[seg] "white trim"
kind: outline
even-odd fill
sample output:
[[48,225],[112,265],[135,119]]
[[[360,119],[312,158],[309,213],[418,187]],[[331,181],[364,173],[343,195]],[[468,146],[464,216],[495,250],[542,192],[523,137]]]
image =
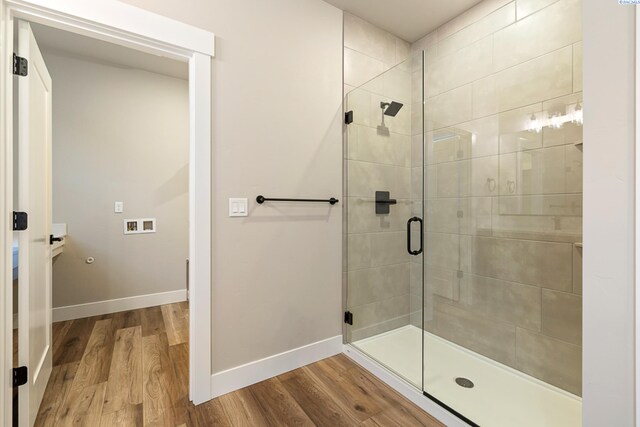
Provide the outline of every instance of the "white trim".
[[211,237],[212,181],[211,126],[211,57],[195,52],[189,61],[189,88],[190,116],[189,193],[189,262],[188,266],[189,280],[194,286],[188,286],[191,316],[189,325],[190,341],[189,355],[190,369],[190,397],[194,404],[199,404],[212,399],[209,378],[212,371],[212,342],[211,321],[212,303],[211,293],[212,275],[212,246]]
[[636,426],[640,426],[640,417],[638,412],[640,409],[640,291],[638,291],[638,285],[640,281],[640,180],[640,137],[640,31],[637,29],[640,22],[640,9],[635,5],[635,49],[636,53],[635,64],[635,142],[635,234],[635,243],[634,247],[635,253],[635,355],[635,409],[634,414]]
[[422,394],[419,389],[392,373],[386,368],[357,349],[348,343],[343,346],[343,353],[355,362],[374,375],[383,382],[441,422],[449,427],[468,427],[468,424],[457,417]]
[[0,39],[6,41],[0,44],[0,173],[0,217],[0,385],[0,425],[11,426],[13,409],[12,400],[13,391],[8,377],[13,365],[13,330],[8,330],[12,321],[13,301],[12,259],[8,255],[12,254],[13,236],[10,220],[13,207],[13,143],[4,143],[13,139],[13,122],[7,119],[7,112],[12,109],[12,86],[7,84],[9,80],[9,64],[2,60],[9,55],[8,48],[13,49],[13,29],[9,30],[7,23],[6,9],[0,3]]
[[156,306],[186,301],[186,289],[166,292],[135,296],[94,302],[53,308],[53,322],[57,322],[119,312]]
[[6,4],[12,9],[14,16],[57,28],[130,47],[145,46],[153,50],[181,51],[182,56],[189,56],[195,52],[214,57],[215,51],[215,35],[207,31],[142,9],[116,0],[5,0]]
[[211,378],[212,397],[214,398],[268,379],[318,361],[338,354],[342,352],[342,335],[333,337],[249,363],[214,374]]
[[[13,162],[12,144],[13,136],[12,76],[8,71],[12,62],[14,18],[18,18],[46,25],[146,52],[189,62],[190,149],[189,184],[190,213],[189,236],[190,314],[190,369],[189,374],[190,398],[196,405],[211,399],[211,259],[211,215],[212,205],[211,182],[212,170],[211,151],[211,59],[214,53],[214,35],[201,29],[113,0],[0,0],[2,34],[0,34],[0,125],[0,157],[2,174],[0,180],[0,254],[3,264],[0,288],[4,289],[0,301],[9,311],[0,320],[3,353],[1,359],[0,382],[5,385],[10,383],[7,376],[12,364],[10,335],[12,290],[8,255],[13,241],[13,233],[9,231],[8,219],[12,210]],[[4,386],[0,391],[0,413],[7,414],[0,424],[10,425],[12,390]]]

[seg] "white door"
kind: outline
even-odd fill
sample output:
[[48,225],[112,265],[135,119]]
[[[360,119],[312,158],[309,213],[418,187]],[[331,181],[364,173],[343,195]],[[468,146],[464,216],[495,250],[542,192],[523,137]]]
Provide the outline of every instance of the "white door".
[[19,418],[21,427],[33,425],[52,369],[52,299],[51,295],[52,273],[52,263],[49,236],[51,232],[52,214],[51,159],[52,137],[52,81],[28,22],[18,21],[17,44],[17,54],[28,60],[28,75],[13,77],[17,79],[18,121],[18,210],[28,213],[28,230],[20,232],[19,249],[19,302],[18,306],[19,326],[19,365],[28,367],[29,378],[27,383],[19,388]]

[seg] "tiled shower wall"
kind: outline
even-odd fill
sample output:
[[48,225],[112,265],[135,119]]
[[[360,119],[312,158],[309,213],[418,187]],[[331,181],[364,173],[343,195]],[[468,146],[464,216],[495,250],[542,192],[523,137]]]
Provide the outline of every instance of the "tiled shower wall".
[[[344,32],[344,56],[346,109],[354,111],[354,122],[346,128],[347,135],[344,153],[347,203],[345,224],[347,251],[345,278],[348,282],[348,305],[354,316],[354,328],[349,328],[350,340],[357,340],[409,324],[409,261],[406,249],[405,226],[410,214],[411,118],[411,75],[408,63],[410,44],[352,15],[345,13]],[[398,204],[391,207],[390,215],[375,215],[374,191],[389,191],[392,198],[398,199]],[[396,117],[386,117],[383,127],[380,103],[392,101],[403,102],[404,106]]]
[[[422,150],[423,136],[426,154],[424,172],[426,213],[425,326],[432,333],[580,396],[581,392],[582,125],[572,122],[582,105],[582,33],[580,0],[486,0],[412,45],[412,52],[425,51],[425,134],[418,114],[414,114],[412,149]],[[413,168],[414,182],[422,177],[422,166]],[[414,98],[413,112],[419,112],[422,100]],[[539,133],[531,129],[536,119],[542,128]],[[419,81],[423,73],[416,69],[412,80]],[[554,129],[550,116],[563,124]],[[412,316],[412,323],[420,325],[420,319]]]

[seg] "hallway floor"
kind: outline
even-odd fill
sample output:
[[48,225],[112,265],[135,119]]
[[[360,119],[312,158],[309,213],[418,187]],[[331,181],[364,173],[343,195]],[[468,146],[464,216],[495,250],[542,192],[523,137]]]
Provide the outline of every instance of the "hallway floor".
[[57,323],[53,324],[53,370],[35,426],[143,426],[151,425],[166,426],[273,426],[277,425],[340,426],[442,426],[437,421],[375,378],[344,355],[335,356],[226,395],[195,407],[188,400],[188,303],[173,304]]

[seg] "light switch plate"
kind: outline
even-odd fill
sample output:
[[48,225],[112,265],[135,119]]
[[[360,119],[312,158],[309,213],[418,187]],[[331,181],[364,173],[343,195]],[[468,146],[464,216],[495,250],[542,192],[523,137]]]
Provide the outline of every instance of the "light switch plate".
[[121,201],[117,201],[115,202],[114,203],[114,213],[123,213],[124,205],[125,204]]
[[248,216],[248,198],[229,198],[229,217],[244,217]]

